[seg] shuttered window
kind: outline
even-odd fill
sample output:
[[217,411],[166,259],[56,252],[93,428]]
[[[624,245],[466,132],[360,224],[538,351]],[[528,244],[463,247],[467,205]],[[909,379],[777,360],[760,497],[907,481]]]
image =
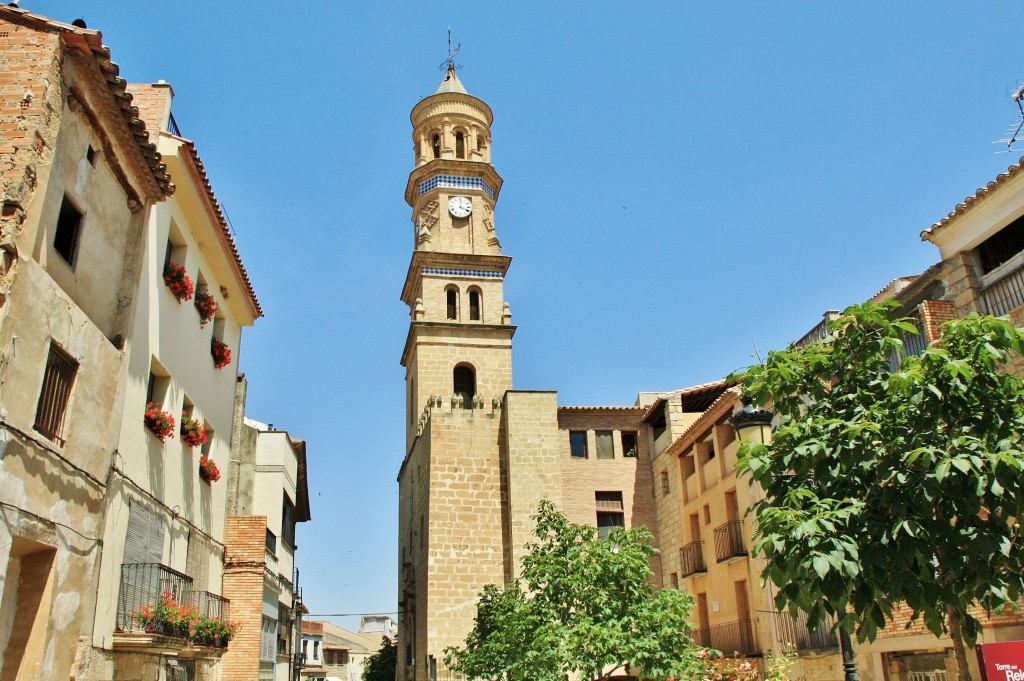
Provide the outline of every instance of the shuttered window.
[[62,446],[66,443],[63,434],[65,416],[78,366],[78,362],[55,343],[51,341],[36,413],[34,428],[44,436]]
[[186,562],[186,574],[193,578],[193,591],[200,592],[209,591],[208,585],[210,557],[210,543],[204,536],[196,532],[190,532]]
[[162,563],[165,529],[164,518],[140,503],[133,500],[130,505],[124,557],[124,564],[157,563]]

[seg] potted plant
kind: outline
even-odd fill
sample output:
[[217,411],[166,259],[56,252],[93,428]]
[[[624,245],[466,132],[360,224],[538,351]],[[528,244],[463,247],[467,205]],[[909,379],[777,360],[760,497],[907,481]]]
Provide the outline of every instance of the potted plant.
[[165,283],[179,302],[190,300],[194,292],[194,285],[187,273],[184,266],[172,262],[168,262],[165,266],[163,276]]
[[199,462],[199,474],[201,478],[208,482],[217,482],[220,478],[220,473],[219,468],[213,460],[212,458],[207,455],[201,455]]
[[200,316],[200,327],[202,328],[213,319],[219,308],[213,296],[208,290],[206,286],[200,286],[195,293],[194,305]]
[[175,426],[174,420],[170,413],[161,409],[161,404],[150,402],[146,405],[144,420],[145,425],[156,437],[162,441],[169,437],[173,439]]
[[230,349],[226,343],[217,338],[213,338],[211,345],[211,352],[214,362],[215,368],[219,369],[229,364],[232,358]]
[[199,446],[208,442],[207,432],[198,419],[194,418],[187,411],[183,411],[180,429],[181,441],[188,446],[195,447]]

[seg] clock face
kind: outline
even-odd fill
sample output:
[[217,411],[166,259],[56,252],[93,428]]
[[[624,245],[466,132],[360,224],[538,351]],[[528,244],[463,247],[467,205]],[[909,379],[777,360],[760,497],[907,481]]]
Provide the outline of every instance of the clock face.
[[466,197],[454,197],[449,200],[448,207],[450,214],[457,218],[464,218],[469,216],[472,212],[472,202]]

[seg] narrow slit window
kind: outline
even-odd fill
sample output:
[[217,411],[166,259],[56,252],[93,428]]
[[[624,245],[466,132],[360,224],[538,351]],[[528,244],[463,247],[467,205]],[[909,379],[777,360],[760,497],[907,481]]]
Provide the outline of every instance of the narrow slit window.
[[438,134],[434,134],[432,140],[432,146],[433,158],[440,158],[441,154],[441,148],[440,135]]
[[479,292],[474,290],[469,292],[469,303],[470,319],[474,321],[478,321],[481,319],[480,312],[480,296]]
[[448,289],[446,292],[446,314],[448,320],[456,320],[458,311],[457,292],[453,289]]
[[456,132],[455,138],[456,144],[456,157],[463,160],[466,156],[465,147],[465,137],[463,132],[459,131],[460,132]]

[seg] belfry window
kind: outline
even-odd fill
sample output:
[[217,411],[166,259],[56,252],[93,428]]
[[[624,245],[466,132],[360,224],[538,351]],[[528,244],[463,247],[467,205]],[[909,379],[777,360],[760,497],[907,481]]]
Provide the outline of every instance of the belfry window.
[[449,288],[446,292],[446,318],[449,320],[456,320],[458,317],[458,294],[457,290],[453,288]]
[[459,131],[455,134],[456,146],[456,157],[462,159],[466,158],[466,153],[465,136],[463,132]]
[[478,321],[481,319],[480,312],[480,292],[472,289],[469,293],[469,308],[470,320],[474,321]]
[[464,407],[468,409],[472,408],[472,401],[475,394],[475,373],[472,367],[464,364],[457,365],[453,372],[453,393],[462,397]]
[[432,144],[433,158],[440,158],[441,154],[441,148],[440,135],[438,134],[434,134],[432,140]]

